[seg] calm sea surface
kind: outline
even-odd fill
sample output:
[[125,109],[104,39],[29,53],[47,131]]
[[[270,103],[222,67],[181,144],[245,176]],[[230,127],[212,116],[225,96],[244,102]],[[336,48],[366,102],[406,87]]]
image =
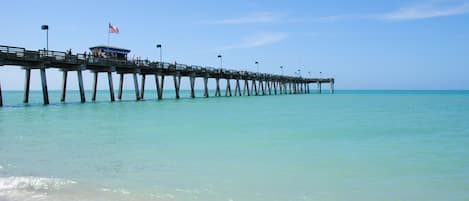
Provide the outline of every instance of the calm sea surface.
[[[167,99],[158,102],[153,91],[147,91],[145,101],[133,102],[134,91],[125,91],[125,100],[110,103],[107,91],[99,91],[97,103],[80,104],[77,91],[69,91],[66,104],[58,103],[60,92],[50,91],[52,104],[48,106],[41,106],[41,93],[37,91],[31,93],[31,105],[21,105],[22,92],[3,92],[6,107],[0,108],[0,200],[57,201],[79,200],[102,201],[106,200],[217,201],[462,201],[469,201],[469,91],[337,91],[335,95],[326,94],[290,95],[257,97],[205,98],[174,100],[174,94],[165,94]],[[190,97],[184,90],[182,97]]]

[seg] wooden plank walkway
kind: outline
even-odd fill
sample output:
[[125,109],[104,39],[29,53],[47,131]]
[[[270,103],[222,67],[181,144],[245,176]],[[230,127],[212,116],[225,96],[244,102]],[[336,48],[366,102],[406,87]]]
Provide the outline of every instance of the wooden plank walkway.
[[[40,72],[44,104],[49,104],[49,100],[46,77],[46,69],[51,68],[60,69],[63,73],[63,77],[61,101],[65,103],[68,72],[76,72],[77,74],[81,102],[86,102],[83,81],[82,71],[87,70],[91,71],[94,75],[92,90],[92,101],[96,101],[96,95],[99,73],[106,73],[108,78],[109,93],[111,101],[115,101],[115,97],[112,78],[112,73],[119,73],[119,85],[117,99],[122,99],[123,82],[125,75],[132,75],[135,89],[135,94],[136,100],[140,100],[144,98],[146,76],[154,76],[157,90],[156,98],[160,100],[163,98],[164,80],[168,76],[173,78],[174,86],[177,100],[180,98],[181,77],[189,77],[190,83],[191,93],[190,97],[195,98],[195,82],[196,78],[203,79],[204,87],[204,97],[209,97],[208,79],[215,79],[216,85],[214,96],[221,96],[220,80],[226,80],[225,96],[248,96],[310,93],[310,84],[316,84],[320,93],[322,92],[322,84],[326,83],[330,84],[331,93],[334,93],[334,78],[308,78],[244,71],[215,68],[181,64],[172,64],[164,62],[154,62],[147,60],[115,60],[102,58],[81,54],[68,55],[64,52],[40,50],[36,51],[26,50],[25,48],[0,45],[0,66],[19,66],[25,70],[25,81],[23,103],[29,103],[29,97],[31,70],[39,70]],[[235,80],[236,83],[233,94],[230,84],[230,80]],[[0,106],[3,106],[1,87],[0,82]],[[141,83],[139,88],[138,79],[139,74],[141,78]],[[244,86],[240,89],[243,82]]]

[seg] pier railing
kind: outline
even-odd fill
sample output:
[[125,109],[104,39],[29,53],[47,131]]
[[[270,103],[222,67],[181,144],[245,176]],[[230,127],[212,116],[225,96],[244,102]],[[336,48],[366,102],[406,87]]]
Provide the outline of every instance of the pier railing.
[[[153,62],[149,60],[134,59],[126,60],[119,60],[95,56],[88,54],[84,54],[80,53],[76,54],[70,54],[65,52],[48,50],[43,49],[36,51],[26,50],[25,48],[9,46],[0,46],[0,53],[3,60],[14,60],[26,62],[45,62],[53,64],[57,64],[66,63],[64,64],[103,66],[103,67],[116,66],[120,67],[137,68],[158,69],[162,69],[180,71],[196,71],[214,74],[229,74],[235,76],[237,75],[245,77],[256,77],[264,79],[269,78],[279,78],[291,80],[297,79],[308,80],[308,78],[295,77],[291,76],[283,76],[274,74],[270,74],[229,69],[219,69],[212,67],[206,67],[182,64],[175,64],[164,62],[163,63],[157,62]],[[310,81],[314,82],[318,81],[318,79]],[[327,78],[323,80],[329,79]]]

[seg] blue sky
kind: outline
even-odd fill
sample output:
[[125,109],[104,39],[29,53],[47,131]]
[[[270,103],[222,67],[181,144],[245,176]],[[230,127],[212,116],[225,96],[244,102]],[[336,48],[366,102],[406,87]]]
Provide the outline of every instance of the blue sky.
[[[321,70],[326,77],[332,76],[336,78],[336,88],[341,89],[469,89],[469,0],[446,0],[378,1],[374,0],[354,1],[337,0],[325,1],[256,1],[252,0],[222,1],[32,1],[2,1],[2,16],[0,36],[0,44],[24,47],[28,49],[42,49],[45,45],[45,33],[39,29],[41,24],[49,24],[50,49],[63,51],[71,47],[74,52],[84,52],[90,46],[107,43],[108,21],[119,27],[120,34],[111,36],[111,45],[132,49],[131,55],[157,60],[158,54],[155,44],[163,44],[163,56],[165,61],[176,61],[180,63],[218,67],[217,54],[223,54],[224,67],[229,68],[255,71],[254,61],[260,61],[260,69],[265,72],[280,73],[279,66],[285,66],[285,74],[291,74],[301,67],[304,77],[310,71],[312,77],[318,77]],[[0,67],[0,81],[4,90],[23,89],[23,71],[16,67]],[[48,73],[49,88],[58,90],[61,80],[60,73],[51,69]],[[38,74],[34,71],[32,89],[40,89]],[[85,88],[91,86],[91,76],[85,76]],[[106,88],[104,74],[100,83],[100,88]],[[76,89],[73,75],[70,80],[70,87]],[[126,87],[131,88],[130,81],[126,81]]]

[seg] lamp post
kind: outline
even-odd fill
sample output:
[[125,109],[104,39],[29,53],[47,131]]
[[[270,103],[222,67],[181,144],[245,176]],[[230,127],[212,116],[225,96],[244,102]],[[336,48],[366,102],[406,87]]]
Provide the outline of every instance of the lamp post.
[[320,72],[320,77],[322,80],[322,72]]
[[308,71],[309,78],[311,78],[311,73],[312,72]]
[[283,66],[280,66],[281,72],[282,77],[283,75]]
[[218,57],[220,60],[220,68],[222,71],[223,65],[222,55],[218,55]]
[[159,48],[160,52],[160,65],[162,65],[162,45],[161,44],[157,44],[156,47]]
[[259,62],[257,60],[255,63],[257,66],[257,74],[259,74]]
[[48,34],[49,26],[47,25],[43,25],[42,24],[41,29],[46,31],[46,47],[47,53],[49,49],[48,44]]
[[301,77],[301,69],[298,69],[298,76]]

